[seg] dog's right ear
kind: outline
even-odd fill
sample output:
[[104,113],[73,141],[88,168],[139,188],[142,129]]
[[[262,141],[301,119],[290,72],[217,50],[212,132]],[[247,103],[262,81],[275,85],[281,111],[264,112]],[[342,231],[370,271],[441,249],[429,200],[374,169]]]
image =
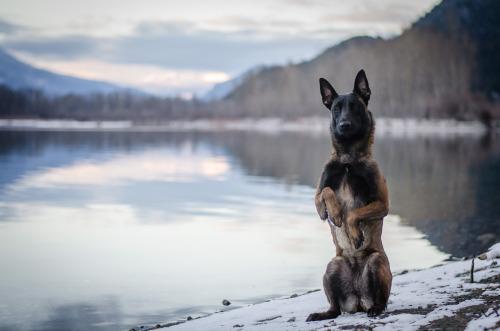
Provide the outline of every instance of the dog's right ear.
[[326,79],[322,78],[319,79],[320,86],[320,90],[322,98],[323,103],[330,111],[334,100],[339,96],[332,86]]

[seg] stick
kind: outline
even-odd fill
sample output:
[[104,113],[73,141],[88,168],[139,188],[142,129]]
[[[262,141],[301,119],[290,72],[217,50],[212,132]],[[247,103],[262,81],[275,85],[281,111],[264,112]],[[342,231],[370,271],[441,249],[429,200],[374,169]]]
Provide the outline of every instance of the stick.
[[474,275],[473,277],[474,269],[474,258],[475,260],[474,256],[471,262],[470,277],[470,283],[474,283]]

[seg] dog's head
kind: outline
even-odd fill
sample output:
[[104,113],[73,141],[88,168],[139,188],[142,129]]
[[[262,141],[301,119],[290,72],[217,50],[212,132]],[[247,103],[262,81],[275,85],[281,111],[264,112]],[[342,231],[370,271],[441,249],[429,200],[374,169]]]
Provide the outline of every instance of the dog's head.
[[360,140],[367,136],[373,125],[371,115],[367,107],[371,92],[364,70],[360,70],[356,76],[352,93],[344,95],[339,95],[328,81],[324,78],[320,78],[320,88],[323,104],[329,109],[331,116],[330,132],[333,140],[342,144],[346,144]]

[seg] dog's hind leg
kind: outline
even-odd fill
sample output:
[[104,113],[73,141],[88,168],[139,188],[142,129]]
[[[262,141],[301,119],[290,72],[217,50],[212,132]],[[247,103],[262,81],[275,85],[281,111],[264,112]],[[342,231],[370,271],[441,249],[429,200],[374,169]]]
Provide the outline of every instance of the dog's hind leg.
[[383,312],[387,304],[390,292],[392,281],[392,276],[388,260],[385,254],[376,252],[371,254],[368,258],[362,272],[360,287],[360,305],[363,310],[368,313],[368,316],[376,316]]
[[309,315],[306,321],[315,321],[334,318],[340,315],[342,311],[355,312],[358,305],[358,298],[355,294],[352,281],[353,277],[351,267],[346,259],[340,255],[330,260],[323,278],[323,283],[325,294],[330,304],[330,308],[326,311],[317,313],[313,313]]

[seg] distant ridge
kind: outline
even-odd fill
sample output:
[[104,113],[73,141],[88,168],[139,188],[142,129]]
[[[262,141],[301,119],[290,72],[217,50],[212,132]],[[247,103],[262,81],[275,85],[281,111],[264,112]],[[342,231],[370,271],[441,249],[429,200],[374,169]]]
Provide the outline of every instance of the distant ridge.
[[388,40],[363,36],[352,38],[327,49],[312,60],[293,65],[270,67],[248,77],[236,87],[226,99],[226,109],[234,116],[266,117],[271,116],[286,118],[316,115],[324,110],[319,99],[318,78],[324,77],[331,81],[339,93],[345,93],[351,90],[356,71],[364,67],[373,93],[369,108],[379,116],[394,117],[476,119],[500,118],[500,18],[500,0],[444,0],[398,36]]
[[82,95],[94,93],[107,93],[128,90],[133,93],[141,94],[142,92],[104,82],[84,79],[53,73],[49,71],[36,68],[30,65],[18,60],[4,50],[0,48],[0,83],[9,87],[15,90],[28,89],[33,89],[40,90],[49,95],[55,96],[67,94],[80,94]]
[[253,68],[246,71],[230,80],[215,84],[212,88],[205,93],[200,99],[204,101],[214,101],[221,100],[225,98],[229,95],[246,79],[251,75],[256,74],[266,67],[262,66],[258,66]]

